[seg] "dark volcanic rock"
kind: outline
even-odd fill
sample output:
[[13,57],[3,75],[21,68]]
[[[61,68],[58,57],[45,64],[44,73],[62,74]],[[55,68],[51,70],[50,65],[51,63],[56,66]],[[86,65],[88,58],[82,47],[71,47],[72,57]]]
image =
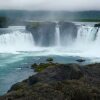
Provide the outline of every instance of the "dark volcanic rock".
[[100,64],[94,64],[85,66],[81,66],[77,64],[52,64],[54,65],[50,65],[45,69],[43,70],[39,73],[22,82],[16,84],[12,86],[12,87],[9,92],[5,95],[1,97],[0,96],[0,100],[100,100]]
[[[56,29],[57,25],[59,28],[61,41],[61,45],[63,45],[66,43],[64,42],[69,43],[70,39],[72,43],[72,40],[76,40],[75,39],[77,35],[77,27],[74,23],[68,22],[57,22],[59,23],[53,22],[30,22],[26,27],[26,29],[32,33],[35,41],[36,45],[45,46],[54,46],[56,42],[56,40],[55,42],[56,38],[55,34],[57,30]],[[66,37],[70,38],[66,40]]]
[[94,27],[100,27],[100,23],[96,24],[95,23]]
[[98,86],[100,86],[100,64],[98,63],[96,64],[91,64],[84,67],[83,66],[84,71],[84,75],[87,77],[87,81],[91,84]]
[[55,26],[56,24],[52,22],[31,22],[33,23],[29,23],[26,27],[26,29],[32,33],[33,34],[36,45],[45,46],[55,45],[54,44],[55,36],[54,32],[55,34]]
[[[68,37],[69,39],[69,40],[73,41],[72,40],[76,39],[77,33],[78,30],[76,25],[74,23],[68,22],[59,22],[61,35],[61,39],[62,39],[64,43],[61,44],[64,44],[67,40],[64,38]],[[64,41],[65,39],[66,41]]]
[[59,65],[52,65],[47,68],[40,73],[39,73],[36,75],[29,78],[29,83],[34,84],[34,83],[37,79],[39,82],[47,82],[45,83],[49,82],[52,83],[50,82],[59,81],[68,80],[77,79],[81,79],[79,78],[83,77],[83,75],[79,66],[80,65],[75,64],[71,64],[65,65],[61,64],[63,65],[57,64]]
[[85,62],[85,60],[83,59],[79,59],[75,61],[79,62]]

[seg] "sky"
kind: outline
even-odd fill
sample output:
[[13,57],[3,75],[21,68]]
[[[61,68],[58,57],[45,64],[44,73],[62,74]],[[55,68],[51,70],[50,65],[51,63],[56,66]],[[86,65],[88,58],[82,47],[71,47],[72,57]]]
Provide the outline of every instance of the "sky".
[[25,10],[60,10],[73,11],[77,11],[92,10],[100,10],[100,0],[0,0],[0,9],[10,9]]

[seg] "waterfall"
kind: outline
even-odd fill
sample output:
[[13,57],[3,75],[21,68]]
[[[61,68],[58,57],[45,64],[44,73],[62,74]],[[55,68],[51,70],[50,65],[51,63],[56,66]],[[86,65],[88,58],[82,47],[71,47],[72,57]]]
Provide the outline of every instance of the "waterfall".
[[99,54],[100,49],[99,45],[100,41],[100,29],[99,28],[86,25],[86,26],[81,25],[78,27],[78,31],[77,36],[74,42],[73,43],[72,47],[71,45],[71,50],[74,51],[78,52],[78,54],[79,52],[81,56],[89,56],[87,57],[92,56],[98,57],[99,55],[100,57],[100,52]]
[[[77,35],[76,40],[74,44],[78,46],[78,47],[80,50],[82,46],[82,49],[86,47],[87,49],[91,44],[95,43],[97,38],[98,30],[98,28],[90,26],[85,25],[87,26],[81,26],[83,25],[79,26]],[[92,46],[93,46],[94,45],[92,45]]]
[[[65,30],[62,32],[60,27],[58,23],[56,23],[56,26],[52,28],[52,32],[48,34],[48,32],[47,31],[50,29],[47,27],[40,30],[39,31],[43,30],[41,31],[43,32],[38,32],[38,36],[36,38],[35,36],[37,31],[33,32],[34,33],[28,32],[26,31],[25,27],[21,27],[19,26],[15,27],[10,27],[6,29],[0,29],[0,32],[7,32],[3,34],[0,33],[0,52],[8,51],[32,51],[36,50],[40,51],[45,49],[50,51],[51,52],[52,52],[58,53],[55,50],[55,47],[61,47],[56,49],[57,50],[59,49],[61,53],[62,52],[64,53],[73,52],[75,55],[77,51],[78,52],[82,52],[83,55],[84,53],[92,55],[92,54],[96,55],[95,53],[99,52],[100,50],[99,46],[100,40],[100,29],[98,27],[94,27],[89,25],[81,25],[77,26],[78,31],[75,33],[76,32],[71,32],[67,30]],[[45,46],[46,42],[48,44]],[[41,43],[42,45],[38,44]],[[66,28],[65,25],[64,28]],[[40,38],[43,37],[43,39]],[[49,45],[52,44],[54,45]],[[64,50],[66,51],[61,51]],[[44,31],[46,30],[46,32]],[[51,47],[51,51],[50,50]],[[52,50],[53,49],[54,49],[53,51]],[[45,35],[44,33],[45,32]]]
[[8,51],[22,51],[33,50],[35,45],[34,42],[34,40],[32,34],[30,33],[25,32],[25,30],[23,27],[20,31],[18,26],[18,29],[13,27],[12,29],[10,26],[9,30],[10,28],[11,32],[3,34],[0,35],[0,52],[6,51],[10,52]]
[[60,38],[60,31],[58,23],[56,23],[55,32],[55,40],[56,46],[60,46],[60,41],[61,43]]
[[76,39],[81,42],[89,43],[90,42],[94,42],[92,41],[96,39],[96,35],[98,31],[98,28],[89,26],[80,26],[78,30],[77,37]]

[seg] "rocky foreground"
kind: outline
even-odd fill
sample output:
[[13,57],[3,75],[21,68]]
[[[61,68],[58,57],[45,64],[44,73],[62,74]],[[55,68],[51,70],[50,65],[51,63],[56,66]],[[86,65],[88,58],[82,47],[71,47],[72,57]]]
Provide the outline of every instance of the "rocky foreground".
[[100,100],[100,64],[94,64],[83,66],[76,64],[60,64],[48,63],[44,63],[46,64],[42,64],[36,65],[38,64],[33,64],[32,67],[36,70],[34,71],[38,71],[38,73],[36,75],[29,77],[29,79],[23,81],[12,86],[8,93],[1,97],[0,96],[0,100]]

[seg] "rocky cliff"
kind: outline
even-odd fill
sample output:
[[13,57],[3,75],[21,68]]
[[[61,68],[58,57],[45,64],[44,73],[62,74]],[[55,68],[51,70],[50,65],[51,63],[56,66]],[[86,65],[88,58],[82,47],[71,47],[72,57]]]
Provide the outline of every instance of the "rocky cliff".
[[57,35],[56,37],[56,27],[59,27],[59,33],[62,46],[64,43],[65,45],[66,37],[67,37],[71,38],[68,40],[74,40],[76,38],[77,34],[77,30],[78,30],[76,25],[74,23],[68,22],[31,22],[27,24],[26,29],[32,33],[35,41],[36,45],[45,46],[54,46],[56,39]]

